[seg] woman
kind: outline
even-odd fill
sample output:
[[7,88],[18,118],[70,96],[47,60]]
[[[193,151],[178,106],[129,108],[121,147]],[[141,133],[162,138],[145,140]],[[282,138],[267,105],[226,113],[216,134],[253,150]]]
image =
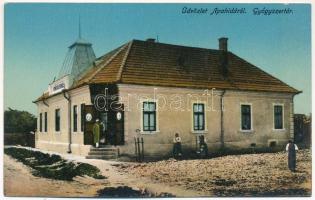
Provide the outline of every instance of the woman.
[[289,139],[289,143],[286,146],[286,151],[288,151],[288,165],[289,169],[293,172],[295,172],[296,164],[296,152],[298,149],[297,145],[292,142],[294,141],[290,140]]

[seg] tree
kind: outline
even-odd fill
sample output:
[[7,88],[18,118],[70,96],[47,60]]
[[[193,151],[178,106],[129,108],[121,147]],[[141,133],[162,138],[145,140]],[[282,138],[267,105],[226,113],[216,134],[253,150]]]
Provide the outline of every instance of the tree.
[[16,110],[10,108],[4,112],[4,132],[7,133],[29,133],[30,131],[34,131],[36,128],[36,124],[37,120],[35,116],[32,114],[26,111],[22,111]]

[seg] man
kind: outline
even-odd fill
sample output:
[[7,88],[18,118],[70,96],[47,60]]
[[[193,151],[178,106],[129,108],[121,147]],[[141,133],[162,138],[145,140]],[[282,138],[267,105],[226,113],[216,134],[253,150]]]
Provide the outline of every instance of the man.
[[93,135],[94,143],[97,149],[99,146],[100,132],[100,128],[99,119],[96,119],[96,121],[93,126]]
[[296,152],[298,149],[297,145],[292,142],[294,141],[290,140],[289,139],[289,143],[286,146],[286,151],[288,151],[288,165],[289,169],[293,172],[295,172],[296,164]]

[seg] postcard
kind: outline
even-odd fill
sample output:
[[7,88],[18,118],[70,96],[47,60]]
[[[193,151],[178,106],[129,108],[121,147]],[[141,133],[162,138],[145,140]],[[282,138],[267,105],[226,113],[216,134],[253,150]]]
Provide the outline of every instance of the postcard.
[[5,3],[4,8],[4,118],[3,191],[5,197],[73,197],[115,198],[250,197],[308,197],[312,196],[311,114],[311,4],[224,3]]

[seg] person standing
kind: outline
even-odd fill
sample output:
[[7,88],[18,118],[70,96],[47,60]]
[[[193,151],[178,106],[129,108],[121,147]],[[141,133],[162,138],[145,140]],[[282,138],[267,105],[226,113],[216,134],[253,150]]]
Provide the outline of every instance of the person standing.
[[208,156],[208,147],[206,143],[206,139],[205,139],[204,135],[200,135],[199,138],[199,150],[200,156],[204,158]]
[[175,133],[175,136],[173,140],[174,145],[173,148],[173,155],[175,158],[180,156],[182,155],[181,144],[181,138],[180,138],[178,133]]
[[93,136],[95,147],[97,148],[99,147],[100,133],[100,128],[99,119],[96,119],[96,121],[93,126]]
[[289,169],[293,172],[295,172],[296,164],[296,152],[298,149],[297,145],[292,142],[294,141],[290,140],[289,139],[289,143],[286,146],[286,150],[288,153],[288,165]]

